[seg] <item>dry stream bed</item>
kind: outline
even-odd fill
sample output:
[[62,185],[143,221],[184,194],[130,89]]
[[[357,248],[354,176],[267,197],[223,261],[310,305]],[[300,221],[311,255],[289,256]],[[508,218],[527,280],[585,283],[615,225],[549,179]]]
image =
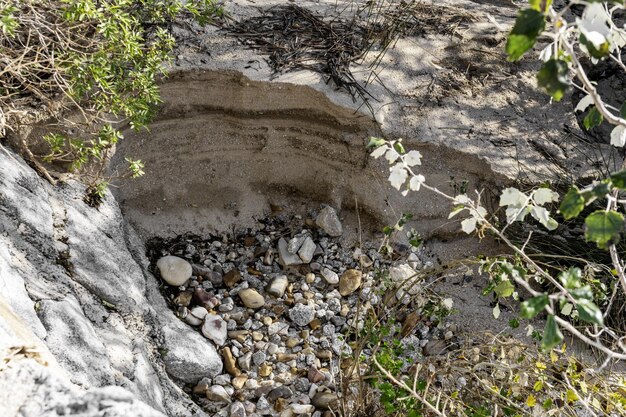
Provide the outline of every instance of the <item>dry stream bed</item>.
[[362,343],[372,333],[386,332],[387,340],[398,339],[405,353],[404,373],[422,356],[442,353],[457,341],[452,331],[440,319],[451,306],[449,301],[433,296],[427,297],[417,270],[425,267],[418,250],[392,262],[390,257],[382,256],[374,242],[355,247],[342,245],[338,238],[343,232],[340,220],[332,206],[311,209],[306,217],[278,213],[259,220],[257,231],[247,230],[204,237],[183,235],[167,239],[154,238],[148,242],[148,254],[156,275],[163,279],[162,292],[179,318],[195,328],[217,346],[224,363],[223,373],[202,379],[198,384],[186,387],[200,406],[213,415],[239,416],[252,415],[332,415],[343,407],[355,408],[360,398],[346,394],[360,385],[360,378],[371,372],[369,365],[374,345]]

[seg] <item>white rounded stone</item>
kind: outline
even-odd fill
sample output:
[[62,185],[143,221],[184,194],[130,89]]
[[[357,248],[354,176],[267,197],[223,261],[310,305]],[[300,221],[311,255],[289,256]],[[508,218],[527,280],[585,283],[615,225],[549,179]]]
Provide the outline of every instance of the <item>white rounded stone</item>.
[[161,258],[158,260],[156,265],[159,269],[161,276],[166,283],[173,286],[182,286],[192,276],[192,267],[190,263],[183,259],[178,257],[169,255]]

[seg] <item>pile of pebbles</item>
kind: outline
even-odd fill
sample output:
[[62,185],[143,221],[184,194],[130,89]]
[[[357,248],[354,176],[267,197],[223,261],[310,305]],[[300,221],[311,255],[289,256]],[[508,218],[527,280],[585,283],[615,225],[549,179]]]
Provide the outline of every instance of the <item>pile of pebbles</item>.
[[[196,402],[213,415],[236,417],[278,415],[285,417],[300,415],[319,417],[332,415],[339,408],[340,394],[338,382],[344,359],[352,356],[352,348],[346,337],[363,327],[365,316],[370,309],[383,304],[383,296],[376,278],[376,271],[388,270],[391,281],[405,284],[415,278],[416,270],[422,266],[417,256],[412,253],[407,262],[393,264],[379,254],[376,247],[344,248],[338,241],[344,230],[335,210],[329,206],[324,206],[305,220],[298,216],[276,215],[260,220],[257,232],[248,230],[237,234],[206,237],[185,235],[172,239],[154,239],[147,244],[154,273],[163,280],[162,291],[179,318],[194,327],[216,346],[222,357],[224,374],[204,378],[190,390]],[[412,311],[398,326],[398,332],[421,351],[429,341],[424,338],[431,328],[419,321],[420,315]],[[396,301],[411,307],[418,293],[419,284],[394,292]]]

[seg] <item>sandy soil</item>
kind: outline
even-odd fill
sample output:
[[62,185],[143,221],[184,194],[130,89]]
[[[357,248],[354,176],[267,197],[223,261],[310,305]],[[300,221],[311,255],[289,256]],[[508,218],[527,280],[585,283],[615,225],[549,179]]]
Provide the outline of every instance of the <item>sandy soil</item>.
[[[504,54],[506,36],[522,1],[454,1],[422,2],[433,9],[416,35],[399,39],[374,69],[369,66],[379,57],[377,51],[371,51],[361,64],[354,64],[351,69],[357,78],[367,85],[368,90],[377,101],[370,101],[375,117],[388,137],[401,137],[413,143],[435,143],[486,159],[495,172],[517,179],[545,180],[547,176],[555,181],[573,175],[589,174],[589,158],[609,152],[609,148],[598,145],[587,147],[577,141],[575,136],[586,137],[580,130],[573,112],[572,98],[568,97],[560,103],[551,103],[549,97],[536,89],[537,53],[533,53],[519,63],[507,63]],[[175,65],[180,68],[236,69],[253,80],[272,80],[310,86],[323,92],[335,103],[371,114],[361,101],[354,102],[349,95],[329,84],[318,74],[306,71],[272,74],[264,56],[242,45],[238,40],[215,28],[203,30],[196,27],[199,42],[185,42],[181,47]],[[234,19],[241,20],[260,13],[267,8],[285,2],[264,0],[255,2],[235,0],[225,4]],[[331,19],[342,13],[349,16],[356,2],[304,1],[297,3]],[[181,38],[189,40],[189,29],[179,28]],[[446,23],[450,16],[461,16],[455,24]]]

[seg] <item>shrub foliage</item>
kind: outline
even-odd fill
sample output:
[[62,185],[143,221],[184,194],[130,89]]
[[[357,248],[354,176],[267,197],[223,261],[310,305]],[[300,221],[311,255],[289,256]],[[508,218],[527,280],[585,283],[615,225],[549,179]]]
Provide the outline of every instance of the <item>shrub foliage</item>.
[[[128,125],[136,130],[149,122],[160,99],[157,81],[169,59],[174,46],[174,40],[168,29],[172,21],[183,13],[204,24],[223,13],[215,0],[55,0],[42,2],[37,0],[0,0],[0,135],[12,134],[29,158],[49,180],[54,181],[32,153],[26,140],[32,125],[53,119],[53,132],[44,137],[47,146],[46,161],[65,162],[70,170],[78,172],[90,163],[102,162],[116,142],[122,138],[119,127]],[[87,183],[95,190],[103,190],[101,183],[106,182],[101,167],[91,168]],[[141,162],[129,160],[129,175],[134,176],[142,175]]]

